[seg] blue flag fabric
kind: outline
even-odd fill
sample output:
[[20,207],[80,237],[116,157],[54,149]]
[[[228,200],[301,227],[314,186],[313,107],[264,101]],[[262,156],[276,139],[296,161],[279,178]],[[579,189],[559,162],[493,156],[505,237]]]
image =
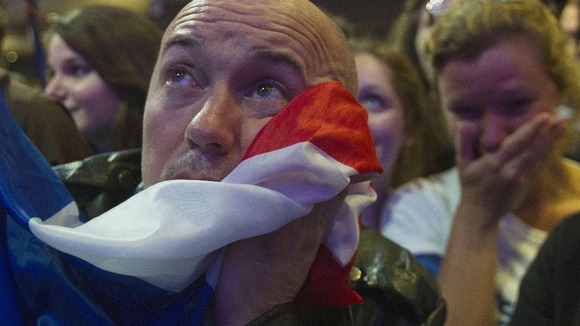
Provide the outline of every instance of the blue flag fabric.
[[24,227],[28,228],[28,218],[34,216],[45,219],[53,215],[73,200],[66,188],[40,153],[22,132],[18,124],[11,115],[4,101],[0,105],[0,168],[2,172],[0,180],[0,201],[8,214]]
[[[5,238],[1,238],[2,242],[0,245],[3,250],[0,253],[0,282],[3,286],[0,286],[0,316],[2,316],[3,322],[6,326],[18,325],[22,324],[17,307],[13,284],[9,266],[7,253],[4,249],[6,248]],[[6,234],[6,224],[0,224],[0,231],[2,234]],[[6,216],[4,210],[0,206],[0,216]]]
[[58,325],[84,324],[91,325],[177,325],[198,325],[204,322],[213,290],[202,277],[179,293],[168,292],[136,278],[104,271],[79,259],[60,252],[43,243],[30,232],[28,222],[31,217],[49,218],[74,200],[40,153],[24,134],[10,113],[1,95],[0,102],[0,282],[0,313],[3,325],[41,324]]

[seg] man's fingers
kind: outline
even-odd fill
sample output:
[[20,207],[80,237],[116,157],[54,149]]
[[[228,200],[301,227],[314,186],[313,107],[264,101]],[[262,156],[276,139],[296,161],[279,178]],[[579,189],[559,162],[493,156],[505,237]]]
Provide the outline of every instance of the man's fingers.
[[305,223],[310,224],[314,227],[321,227],[326,230],[336,215],[343,204],[347,193],[347,189],[345,189],[336,196],[325,202],[314,205],[313,209],[308,215],[303,218]]

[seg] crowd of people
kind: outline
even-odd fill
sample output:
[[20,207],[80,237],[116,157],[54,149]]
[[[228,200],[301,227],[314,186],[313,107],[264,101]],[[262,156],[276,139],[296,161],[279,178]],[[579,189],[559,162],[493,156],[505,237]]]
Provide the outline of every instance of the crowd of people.
[[6,69],[0,70],[0,283],[0,314],[8,325],[144,324],[154,325],[580,325],[580,260],[575,255],[580,237],[580,81],[580,1],[571,0],[406,0],[403,11],[384,35],[372,35],[340,16],[334,16],[307,0],[192,0],[163,20],[114,5],[83,6],[50,21],[44,32],[48,84],[43,90],[22,80]]

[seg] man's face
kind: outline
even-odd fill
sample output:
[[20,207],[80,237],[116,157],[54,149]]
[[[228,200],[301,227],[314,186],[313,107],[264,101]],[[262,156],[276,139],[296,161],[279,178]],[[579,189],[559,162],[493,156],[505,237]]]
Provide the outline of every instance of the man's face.
[[295,6],[298,1],[194,1],[179,13],[164,35],[158,60],[151,81],[144,118],[143,173],[145,187],[163,180],[178,179],[192,179],[220,181],[238,165],[250,144],[264,125],[292,99],[307,88],[325,81],[336,79],[329,66],[336,64],[335,54],[324,43],[326,25],[316,20],[320,15],[303,15]]

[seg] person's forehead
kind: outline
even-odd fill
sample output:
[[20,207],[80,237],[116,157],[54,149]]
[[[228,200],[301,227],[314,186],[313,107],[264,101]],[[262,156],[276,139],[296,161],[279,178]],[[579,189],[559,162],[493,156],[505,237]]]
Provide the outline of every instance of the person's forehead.
[[[195,34],[199,37],[206,38],[208,42],[216,38],[220,40],[227,39],[253,39],[257,41],[269,42],[270,46],[282,46],[286,45],[299,48],[304,51],[313,52],[324,43],[324,29],[320,29],[315,18],[302,14],[289,4],[282,5],[275,1],[259,1],[252,3],[233,1],[216,0],[214,1],[194,1],[187,5],[177,16],[167,30],[166,36]],[[279,3],[287,3],[283,1]]]
[[211,1],[194,1],[188,4],[176,17],[167,29],[163,39],[162,50],[179,38],[187,38],[194,39],[200,46],[221,44],[234,45],[236,50],[241,51],[251,50],[264,51],[272,50],[278,53],[283,53],[298,63],[305,72],[314,72],[322,66],[326,65],[333,53],[328,39],[329,31],[319,15],[304,12],[295,7],[296,1],[237,1],[213,0]]

